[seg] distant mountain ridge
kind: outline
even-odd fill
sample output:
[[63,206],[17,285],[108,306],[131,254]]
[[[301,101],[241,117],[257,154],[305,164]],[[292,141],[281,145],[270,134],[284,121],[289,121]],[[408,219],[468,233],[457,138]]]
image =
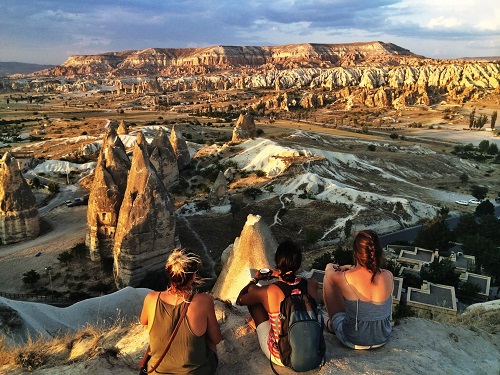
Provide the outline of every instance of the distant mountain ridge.
[[311,43],[274,46],[216,46],[197,48],[150,48],[142,50],[130,50],[119,52],[112,52],[93,55],[79,55],[71,56],[62,65],[37,73],[37,75],[66,76],[85,75],[112,76],[116,77],[128,75],[162,75],[180,73],[200,74],[229,69],[242,68],[262,67],[272,69],[345,67],[360,65],[396,65],[407,64],[418,65],[425,57],[417,55],[408,50],[391,43],[375,41],[371,42],[340,44],[317,44]]
[[0,62],[0,77],[4,76],[8,76],[16,74],[30,74],[34,72],[51,68],[55,65],[48,65],[36,64],[16,62]]

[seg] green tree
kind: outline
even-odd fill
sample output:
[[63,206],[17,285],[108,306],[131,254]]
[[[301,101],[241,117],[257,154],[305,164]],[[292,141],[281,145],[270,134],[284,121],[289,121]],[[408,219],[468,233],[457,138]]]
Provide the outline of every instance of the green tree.
[[462,241],[462,248],[465,254],[475,255],[476,261],[476,269],[480,271],[481,267],[487,274],[493,277],[500,277],[500,252],[494,242],[487,238],[486,238],[479,234],[464,237]]
[[32,269],[29,271],[24,273],[22,277],[22,280],[24,284],[28,284],[33,287],[39,280],[41,277],[39,273],[33,269]]
[[421,279],[426,280],[433,283],[447,285],[457,287],[459,280],[459,275],[455,272],[455,268],[452,261],[449,259],[445,258],[440,261],[435,257],[434,261],[427,266],[423,266],[420,272]]
[[334,252],[334,258],[337,264],[342,265],[354,264],[353,263],[354,259],[353,258],[353,251],[348,248],[344,247],[338,247]]
[[459,295],[468,298],[472,298],[476,297],[478,293],[481,289],[480,286],[475,283],[470,282],[466,282],[460,284],[458,289]]
[[500,244],[500,220],[494,215],[483,215],[478,218],[479,222],[478,232],[484,237],[494,242],[495,243]]
[[47,187],[49,191],[49,192],[54,193],[58,193],[60,190],[59,184],[56,183],[56,182],[50,181]]
[[478,199],[479,200],[485,199],[488,192],[488,188],[483,186],[476,185],[472,185],[471,188],[471,195]]
[[35,176],[31,181],[31,186],[35,189],[39,189],[41,187],[41,183],[39,178]]
[[65,264],[66,265],[72,260],[74,256],[73,255],[70,251],[65,251],[61,253],[60,253],[57,258],[60,262]]
[[475,110],[477,109],[473,108],[469,116],[469,128],[472,129],[475,125]]
[[434,219],[429,220],[423,224],[416,236],[413,243],[416,246],[432,250],[437,249],[441,252],[446,251],[450,248],[449,242],[451,239],[451,232],[444,218],[437,215]]
[[499,149],[498,147],[495,143],[491,143],[486,151],[487,154],[491,155],[495,155],[499,153]]
[[484,200],[476,207],[475,211],[475,215],[478,216],[490,215],[494,215],[495,211],[495,208],[493,204],[488,200]]
[[329,263],[333,263],[335,262],[333,254],[333,252],[325,252],[325,253],[318,257],[313,260],[312,265],[311,267],[315,269],[321,270],[325,270],[327,264]]
[[497,112],[496,110],[492,113],[491,118],[491,129],[495,129],[495,125],[497,117]]
[[479,225],[477,221],[476,216],[472,213],[462,213],[459,218],[456,226],[453,231],[455,238],[459,240],[464,236],[473,235],[477,233],[479,229]]
[[483,140],[479,142],[478,149],[481,153],[485,153],[487,150],[490,144],[488,140]]
[[469,175],[468,177],[467,173],[463,172],[460,176],[459,178],[461,182],[462,183],[464,184],[468,182],[469,180]]
[[374,151],[376,150],[376,146],[373,144],[369,144],[368,146],[368,150],[370,151]]
[[346,220],[344,228],[344,234],[347,239],[350,236],[353,224],[352,220],[351,219],[347,219],[349,220]]
[[261,189],[252,187],[244,190],[243,194],[247,197],[250,197],[254,199],[254,200],[260,195],[263,193]]

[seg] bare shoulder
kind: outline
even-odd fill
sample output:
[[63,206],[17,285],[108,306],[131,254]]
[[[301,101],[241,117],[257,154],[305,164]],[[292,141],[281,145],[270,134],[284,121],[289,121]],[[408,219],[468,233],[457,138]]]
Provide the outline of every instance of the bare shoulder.
[[214,300],[212,295],[207,293],[198,293],[194,295],[192,301],[194,303],[206,305],[212,305],[214,304]]
[[160,292],[155,291],[151,291],[153,292],[150,292],[146,295],[145,300],[146,301],[156,300],[158,297]]

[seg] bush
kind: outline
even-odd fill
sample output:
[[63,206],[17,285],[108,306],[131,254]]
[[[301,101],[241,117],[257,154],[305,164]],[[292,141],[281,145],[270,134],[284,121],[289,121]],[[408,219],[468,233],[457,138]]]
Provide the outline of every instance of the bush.
[[24,284],[29,284],[30,286],[34,286],[39,280],[41,277],[39,273],[33,269],[31,269],[31,270],[23,274],[22,280]]
[[322,255],[314,259],[311,266],[312,268],[320,270],[324,270],[325,269],[327,264],[329,263],[333,263],[335,262],[333,252],[327,252]]
[[58,193],[60,190],[59,184],[56,183],[52,181],[47,185],[47,187],[50,193]]
[[390,134],[390,138],[393,139],[398,139],[399,137],[399,135],[398,134],[393,132],[393,133]]
[[374,144],[370,144],[369,146],[368,144],[368,150],[370,151],[374,151],[376,150],[376,146]]

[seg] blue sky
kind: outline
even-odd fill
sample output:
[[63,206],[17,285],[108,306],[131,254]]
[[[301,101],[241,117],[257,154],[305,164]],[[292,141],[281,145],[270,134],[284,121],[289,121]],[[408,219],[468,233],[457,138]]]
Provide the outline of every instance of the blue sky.
[[176,48],[221,45],[275,45],[305,43],[345,43],[377,40],[394,43],[415,53],[433,58],[500,56],[500,2],[496,0],[257,0],[250,1],[235,0],[0,0],[0,61],[12,61],[47,64],[62,64],[70,55],[87,54],[155,47]]

